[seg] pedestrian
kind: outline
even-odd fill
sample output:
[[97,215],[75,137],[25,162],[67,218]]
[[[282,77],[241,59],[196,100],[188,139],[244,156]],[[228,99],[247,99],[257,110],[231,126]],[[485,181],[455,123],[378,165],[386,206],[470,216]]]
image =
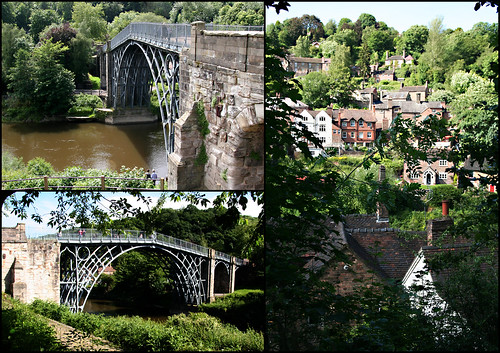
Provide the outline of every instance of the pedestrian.
[[154,185],[156,185],[156,180],[158,177],[155,171],[155,169],[152,170],[151,178],[153,179]]
[[81,228],[79,231],[79,237],[82,237],[83,232]]
[[147,169],[146,174],[146,179],[150,179],[151,177],[150,171],[151,170]]
[[84,228],[82,231],[82,235],[84,238],[86,234],[86,230]]

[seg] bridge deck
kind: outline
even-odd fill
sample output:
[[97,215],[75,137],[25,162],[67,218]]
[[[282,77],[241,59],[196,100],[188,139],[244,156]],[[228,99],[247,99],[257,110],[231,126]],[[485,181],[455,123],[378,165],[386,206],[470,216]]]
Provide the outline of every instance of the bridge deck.
[[[162,23],[134,22],[127,26],[110,41],[110,50],[113,50],[128,40],[132,39],[144,42],[154,46],[179,52],[184,48],[189,48],[191,44],[191,24],[168,24]],[[263,26],[249,26],[227,25],[206,24],[205,30],[221,30],[234,31],[263,31]],[[106,52],[107,48],[107,43],[101,47],[102,52]]]
[[[199,255],[206,257],[210,256],[210,248],[159,233],[147,234],[144,232],[136,230],[124,230],[118,231],[100,232],[93,229],[85,229],[84,233],[80,235],[78,231],[65,232],[58,234],[53,234],[42,237],[44,239],[53,239],[65,244],[137,244],[158,245]],[[215,251],[215,259],[231,262],[231,255],[219,251]],[[236,265],[242,266],[245,261],[235,257],[234,260]]]

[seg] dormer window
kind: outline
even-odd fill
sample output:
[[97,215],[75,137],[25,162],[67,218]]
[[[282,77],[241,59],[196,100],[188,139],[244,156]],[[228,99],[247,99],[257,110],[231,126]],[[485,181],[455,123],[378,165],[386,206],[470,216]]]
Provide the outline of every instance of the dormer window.
[[361,118],[358,122],[358,123],[360,127],[365,125],[364,124],[364,123],[362,119]]
[[342,125],[343,127],[347,127],[347,122],[346,121],[342,121]]
[[350,121],[350,126],[353,127],[355,126],[355,121],[356,120],[352,119]]

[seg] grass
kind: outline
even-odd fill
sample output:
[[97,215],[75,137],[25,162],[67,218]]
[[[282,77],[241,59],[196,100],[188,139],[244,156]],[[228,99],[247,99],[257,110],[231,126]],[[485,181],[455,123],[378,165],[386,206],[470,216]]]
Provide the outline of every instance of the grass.
[[29,307],[35,312],[62,322],[84,332],[100,337],[120,346],[123,350],[140,351],[169,351],[173,350],[204,351],[220,350],[245,351],[261,351],[265,348],[263,334],[250,328],[243,332],[233,325],[222,322],[219,318],[211,316],[203,312],[174,315],[164,322],[157,322],[135,316],[130,317],[126,316],[110,317],[86,313],[71,313],[68,308],[57,304],[43,301],[36,299]]

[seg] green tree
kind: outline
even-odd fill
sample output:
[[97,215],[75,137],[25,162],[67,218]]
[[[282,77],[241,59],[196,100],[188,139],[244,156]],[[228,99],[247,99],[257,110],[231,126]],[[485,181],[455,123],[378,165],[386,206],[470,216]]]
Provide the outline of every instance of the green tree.
[[326,37],[328,37],[336,33],[337,27],[335,20],[330,19],[324,26],[325,36]]
[[402,45],[401,50],[405,49],[407,54],[411,54],[415,59],[418,59],[420,55],[424,50],[424,46],[427,41],[429,33],[429,29],[425,26],[421,25],[413,25],[407,30],[403,32],[402,37]]
[[309,106],[313,108],[324,108],[328,106],[331,102],[329,95],[330,88],[329,85],[329,79],[327,74],[322,72],[311,72],[306,75],[302,77],[300,81],[302,86],[302,94],[303,102]]
[[311,45],[308,38],[305,36],[300,36],[297,40],[296,44],[291,50],[296,57],[310,57],[310,49]]
[[370,72],[370,60],[371,54],[369,49],[365,42],[362,45],[357,64],[359,66],[362,78],[363,78],[363,83],[367,76]]
[[8,74],[10,69],[14,66],[15,62],[15,54],[21,49],[30,50],[32,46],[32,42],[30,37],[23,30],[19,28],[14,24],[2,23],[2,86],[6,85],[8,82]]
[[62,55],[68,48],[59,43],[53,43],[49,41],[45,41],[38,47],[33,50],[34,70],[33,76],[36,83],[35,89],[33,93],[34,97],[34,104],[38,106],[41,112],[50,115],[65,113],[69,109],[73,92],[75,88],[74,81],[74,74],[64,68],[60,61]]
[[219,24],[236,25],[264,25],[264,9],[261,3],[255,2],[235,2],[232,6],[229,4],[224,5],[220,10],[214,22]]
[[439,17],[434,19],[430,22],[428,40],[424,47],[425,51],[421,56],[419,66],[424,62],[429,68],[429,81],[438,82],[444,82],[445,58],[445,54],[446,38],[443,32],[443,19]]
[[363,29],[370,26],[375,26],[376,22],[376,20],[374,16],[370,14],[364,13],[362,13],[358,18],[358,19],[361,23]]
[[134,20],[139,14],[138,12],[134,11],[127,11],[121,13],[113,19],[113,21],[109,24],[108,29],[109,33],[109,37],[112,38],[114,37]]
[[178,2],[175,2],[173,7],[170,13],[170,20],[174,23],[190,23],[196,21],[203,21],[207,23],[213,22],[223,5],[223,2],[199,2],[182,1]]
[[48,26],[52,24],[59,24],[61,19],[55,10],[34,9],[31,13],[29,20],[30,24],[30,28],[29,32],[32,38],[34,43],[38,43],[39,39],[39,33],[43,30]]
[[98,41],[103,41],[107,32],[107,23],[104,17],[104,13],[102,4],[96,4],[94,7],[92,4],[83,2],[75,2],[72,13],[72,26],[78,30],[83,35],[88,38]]

